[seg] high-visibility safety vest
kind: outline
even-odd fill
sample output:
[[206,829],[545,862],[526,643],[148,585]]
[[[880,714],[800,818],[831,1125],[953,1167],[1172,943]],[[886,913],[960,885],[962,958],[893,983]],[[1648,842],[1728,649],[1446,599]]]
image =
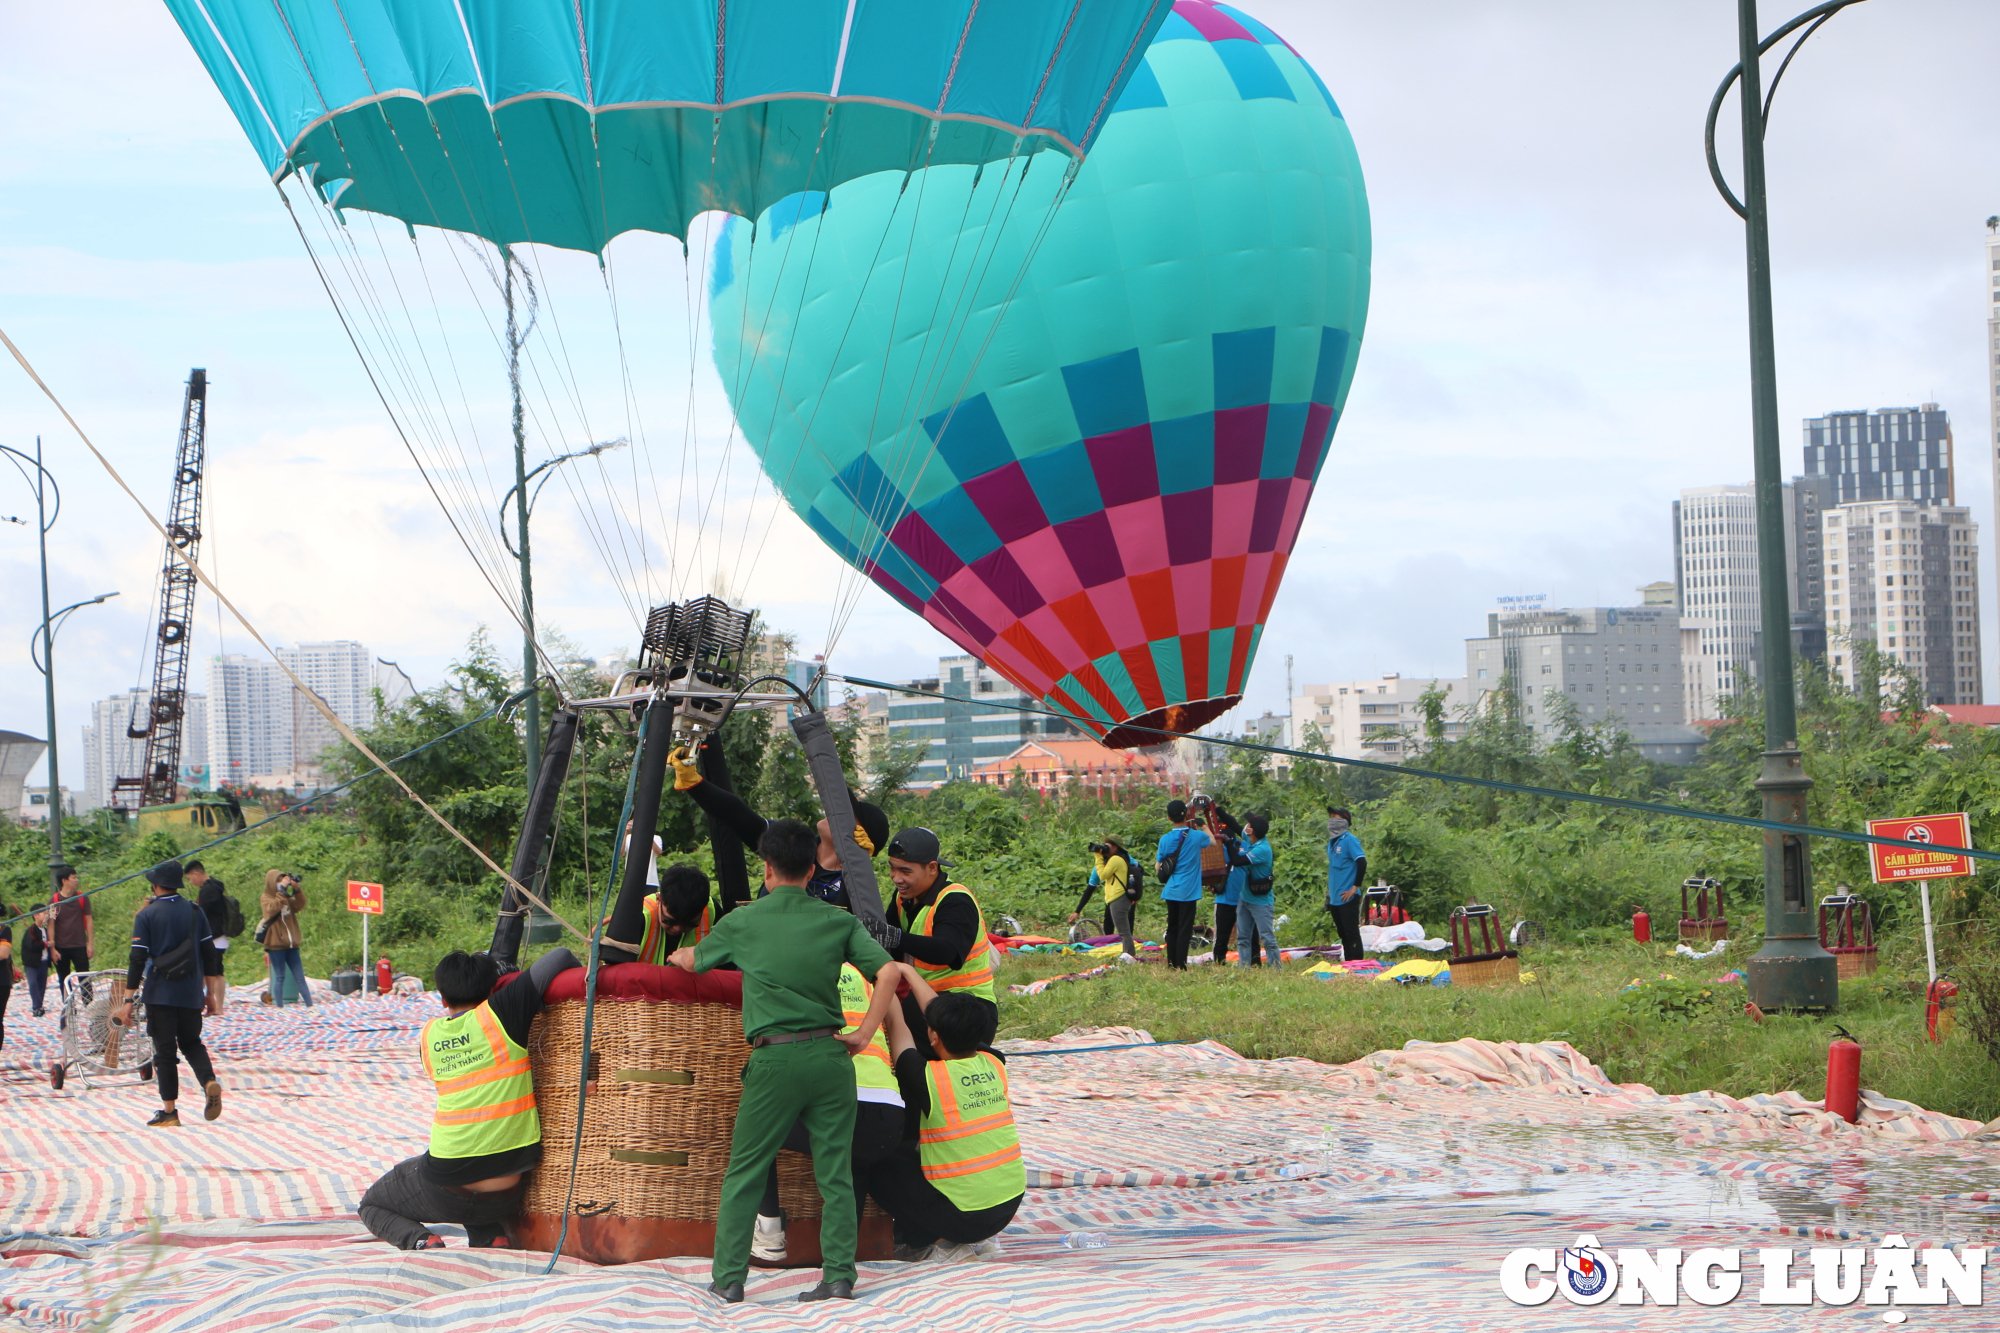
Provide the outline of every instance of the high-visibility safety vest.
[[460,1159],[508,1151],[538,1143],[541,1138],[528,1052],[509,1037],[488,1003],[483,1002],[462,1014],[432,1019],[421,1032],[421,1053],[425,1069],[436,1085],[438,1097],[430,1138],[430,1154],[435,1158]]
[[1025,1193],[1025,1172],[1009,1098],[1006,1064],[988,1051],[967,1058],[928,1062],[925,1071],[931,1106],[919,1121],[919,1157],[924,1176],[961,1211],[971,1212],[1002,1204]]
[[912,958],[908,961],[938,993],[961,991],[996,1004],[992,950],[983,914],[972,894],[963,885],[951,884],[929,905],[918,912],[907,933],[929,936],[937,908],[952,894],[962,894],[972,901],[978,917],[974,942],[962,965],[955,968]]
[[[854,1055],[854,1070],[857,1087],[900,1092],[888,1044],[879,1028],[868,1046]],[[844,1019],[843,1034],[857,1031],[866,1015],[872,996],[872,987],[860,970],[849,963],[843,963],[839,974],[839,986]]]
[[[643,932],[637,955],[639,961],[665,965],[668,952],[667,941],[676,936],[665,927],[665,914],[657,893],[646,895],[643,901]],[[681,944],[691,945],[704,939],[712,928],[714,920],[714,905],[712,901],[704,907],[700,918],[691,930],[680,935]]]

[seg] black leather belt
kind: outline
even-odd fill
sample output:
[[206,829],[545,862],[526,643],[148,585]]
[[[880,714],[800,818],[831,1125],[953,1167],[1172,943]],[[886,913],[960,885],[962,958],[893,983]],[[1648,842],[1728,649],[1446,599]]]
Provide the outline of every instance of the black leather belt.
[[750,1046],[755,1047],[788,1044],[832,1037],[838,1033],[839,1028],[827,1027],[797,1032],[760,1035],[750,1040]]

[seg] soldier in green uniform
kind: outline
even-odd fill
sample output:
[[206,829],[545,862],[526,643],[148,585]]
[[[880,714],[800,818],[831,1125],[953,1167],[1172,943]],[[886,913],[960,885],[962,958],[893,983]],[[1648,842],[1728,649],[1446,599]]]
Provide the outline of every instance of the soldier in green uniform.
[[[899,970],[856,917],[808,895],[805,887],[816,865],[817,834],[798,820],[770,822],[757,843],[769,892],[722,917],[698,945],[673,952],[668,963],[698,973],[729,963],[743,973],[743,1029],[751,1046],[717,1218],[711,1290],[726,1302],[742,1301],[755,1219],[768,1170],[796,1120],[807,1128],[821,1200],[822,1281],[799,1300],[853,1299],[857,1231],[851,1171],[852,1136],[856,1114],[856,1084],[851,1053],[869,1045],[894,999]],[[839,984],[843,962],[878,982],[863,1022],[849,1033]]]

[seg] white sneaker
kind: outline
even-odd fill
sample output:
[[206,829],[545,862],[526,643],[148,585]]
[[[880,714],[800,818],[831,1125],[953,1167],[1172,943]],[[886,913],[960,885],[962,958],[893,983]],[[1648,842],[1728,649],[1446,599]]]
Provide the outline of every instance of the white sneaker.
[[1140,961],[1133,955],[1120,952],[1117,956],[1117,962],[1121,964],[1131,964]]
[[980,1262],[997,1262],[1003,1257],[1000,1243],[996,1237],[990,1237],[971,1246],[972,1253]]
[[978,1262],[985,1258],[975,1246],[949,1242],[939,1242],[934,1246],[930,1261],[942,1264],[957,1264]]
[[773,1264],[784,1264],[788,1256],[786,1228],[783,1217],[769,1217],[761,1214],[756,1217],[751,1247],[751,1257],[754,1261]]

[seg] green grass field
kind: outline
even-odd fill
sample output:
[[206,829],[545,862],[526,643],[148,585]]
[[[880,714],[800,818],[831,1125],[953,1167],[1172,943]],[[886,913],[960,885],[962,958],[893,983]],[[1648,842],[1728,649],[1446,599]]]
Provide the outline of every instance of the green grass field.
[[[1526,952],[1522,963],[1534,982],[1502,988],[1403,986],[1346,980],[1319,982],[1297,975],[1307,964],[1291,963],[1282,974],[1202,967],[1177,975],[1155,962],[1026,997],[1002,996],[1002,1035],[1045,1038],[1075,1026],[1129,1025],[1170,1041],[1214,1039],[1250,1056],[1346,1062],[1414,1040],[1447,1041],[1466,1036],[1498,1040],[1566,1040],[1620,1082],[1644,1082],[1666,1093],[1712,1089],[1736,1096],[1793,1089],[1815,1100],[1823,1094],[1826,1047],[1838,1022],[1863,1042],[1863,1086],[1942,1111],[1983,1121],[2000,1115],[2000,1083],[1993,1062],[1961,1027],[1942,1045],[1924,1039],[1922,943],[1912,929],[1898,929],[1881,936],[1881,968],[1874,976],[1842,985],[1840,1012],[1830,1017],[1770,1015],[1759,1025],[1745,1016],[1743,987],[1713,982],[1755,952],[1755,938],[1733,942],[1721,958],[1695,963],[1674,956],[1671,941],[1641,947],[1613,928]],[[264,867],[300,868],[309,891],[304,958],[310,976],[360,961],[360,917],[345,911],[344,881],[364,874],[365,863],[349,829],[324,819],[285,823],[207,854],[254,920]],[[492,902],[481,895],[391,887],[387,916],[375,920],[374,953],[390,955],[397,970],[423,974],[448,950],[485,948],[492,931]],[[98,967],[122,967],[126,925],[139,905],[142,886],[134,881],[98,894]],[[1095,961],[1075,956],[1019,955],[1005,962],[1003,984],[1082,969]],[[1053,894],[1009,904],[1030,928],[1053,932],[1073,898]],[[157,845],[124,848],[122,857],[86,866],[86,887],[174,849]],[[239,985],[264,975],[263,955],[247,938],[227,956],[228,977]],[[1282,937],[1293,945],[1326,942],[1327,918],[1282,927]],[[579,928],[589,924],[597,901],[566,894],[554,905]],[[1160,927],[1158,904],[1149,899],[1141,913],[1141,932]],[[1636,978],[1650,983],[1635,992],[1622,989]]]
[[[1305,963],[1290,963],[1282,973],[1198,966],[1177,975],[1158,963],[1124,967],[1109,976],[1052,986],[1037,996],[1002,998],[1002,1036],[1044,1038],[1078,1026],[1130,1025],[1165,1041],[1217,1040],[1246,1055],[1346,1062],[1414,1040],[1448,1041],[1460,1038],[1568,1042],[1620,1082],[1643,1082],[1670,1094],[1710,1089],[1737,1096],[1791,1089],[1815,1100],[1824,1094],[1826,1049],[1837,1022],[1861,1040],[1863,1087],[1979,1121],[2000,1116],[2000,1092],[1991,1061],[1961,1029],[1939,1045],[1925,1040],[1921,953],[1890,942],[1875,976],[1842,984],[1839,1013],[1826,1017],[1767,1015],[1760,1025],[1745,1015],[1743,986],[1713,983],[1754,950],[1732,944],[1723,959],[1695,962],[1674,956],[1670,945],[1621,942],[1530,950],[1521,961],[1532,982],[1501,987],[1437,987],[1301,977]],[[1024,955],[1008,959],[1002,980],[1011,983],[1083,969],[1097,960]],[[1646,988],[1623,990],[1635,977],[1651,980]]]

